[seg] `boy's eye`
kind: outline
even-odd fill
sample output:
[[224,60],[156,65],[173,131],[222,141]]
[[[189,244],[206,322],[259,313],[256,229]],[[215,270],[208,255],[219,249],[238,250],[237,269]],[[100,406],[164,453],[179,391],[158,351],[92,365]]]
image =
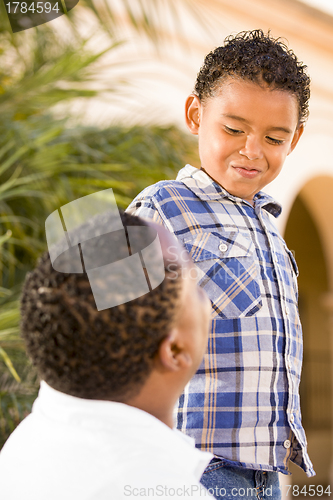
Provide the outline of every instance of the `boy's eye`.
[[231,128],[227,126],[225,126],[225,129],[228,133],[233,134],[242,134],[243,132],[243,131],[236,129]]
[[285,141],[283,140],[275,139],[271,137],[267,136],[266,135],[266,139],[273,144],[280,145],[284,143]]

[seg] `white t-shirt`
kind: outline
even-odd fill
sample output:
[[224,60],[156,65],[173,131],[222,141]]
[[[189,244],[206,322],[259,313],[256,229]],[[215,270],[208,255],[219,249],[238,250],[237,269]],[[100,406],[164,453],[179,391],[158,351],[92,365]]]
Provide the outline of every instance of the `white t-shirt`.
[[81,399],[59,392],[41,381],[41,387],[31,414],[20,424],[7,441],[0,454],[0,473],[1,497],[5,500],[101,500],[180,498],[212,498],[198,481],[213,455],[195,449],[192,439],[169,427],[148,413],[122,403]]

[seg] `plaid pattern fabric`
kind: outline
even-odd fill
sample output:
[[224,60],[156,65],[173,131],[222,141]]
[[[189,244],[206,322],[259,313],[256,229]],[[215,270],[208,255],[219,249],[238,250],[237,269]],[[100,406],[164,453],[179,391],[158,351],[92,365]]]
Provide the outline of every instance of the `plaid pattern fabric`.
[[162,181],[147,188],[133,200],[127,210],[132,213],[161,223],[181,241],[197,266],[200,283],[212,301],[212,321],[207,351],[199,370],[187,386],[179,401],[177,418],[178,428],[195,439],[197,447],[212,452],[227,463],[248,468],[288,472],[288,459],[301,466],[309,477],[315,474],[307,452],[307,443],[301,420],[299,389],[302,359],[302,333],[297,304],[297,266],[293,256],[275,227],[271,216],[278,217],[282,208],[269,196],[260,191],[254,198],[255,206],[231,195],[202,171],[188,165],[179,172],[177,181]]

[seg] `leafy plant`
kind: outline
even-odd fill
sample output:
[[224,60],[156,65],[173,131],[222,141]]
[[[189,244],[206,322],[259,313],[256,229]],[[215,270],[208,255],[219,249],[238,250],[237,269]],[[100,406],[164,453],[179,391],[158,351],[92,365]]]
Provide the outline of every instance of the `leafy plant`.
[[193,140],[174,127],[164,128],[154,126],[148,127],[137,126],[130,128],[114,127],[103,130],[91,127],[85,128],[65,129],[65,123],[39,119],[34,125],[28,120],[20,122],[19,135],[24,141],[19,154],[14,150],[19,140],[15,139],[11,148],[7,147],[2,164],[9,167],[0,171],[0,223],[1,245],[0,268],[1,295],[0,300],[0,405],[0,446],[14,426],[29,411],[37,389],[37,378],[32,376],[31,366],[24,353],[24,348],[19,335],[19,316],[18,301],[21,285],[25,275],[33,266],[38,256],[46,249],[44,224],[47,216],[59,207],[77,198],[111,187],[114,191],[119,207],[125,208],[135,195],[146,186],[161,179],[174,178],[176,173],[193,154]]
[[[90,43],[80,33],[76,19],[80,12],[79,7],[73,9],[65,22],[67,35],[60,38],[50,23],[15,35],[11,33],[2,1],[0,4],[0,276],[0,447],[20,420],[29,413],[38,388],[37,374],[26,356],[19,332],[19,297],[22,283],[27,272],[32,269],[38,257],[46,248],[44,225],[47,216],[61,206],[82,196],[110,187],[114,190],[118,205],[124,209],[135,195],[146,186],[164,178],[173,178],[186,161],[192,161],[193,141],[174,127],[112,127],[105,129],[94,127],[81,127],[69,128],[69,118],[55,119],[50,110],[54,105],[68,102],[74,98],[88,99],[106,91],[117,97],[122,80],[117,77],[110,79],[107,88],[94,89],[93,83],[105,53],[115,54],[122,43],[116,14],[109,2],[86,0],[82,4],[82,9],[88,11],[108,37],[103,49],[92,52]],[[164,20],[158,13],[162,6],[172,11],[175,1],[165,2],[161,0],[124,0],[123,5],[129,21],[137,32],[149,37],[154,44],[160,41],[158,26]],[[183,0],[183,5],[190,5],[189,0]]]

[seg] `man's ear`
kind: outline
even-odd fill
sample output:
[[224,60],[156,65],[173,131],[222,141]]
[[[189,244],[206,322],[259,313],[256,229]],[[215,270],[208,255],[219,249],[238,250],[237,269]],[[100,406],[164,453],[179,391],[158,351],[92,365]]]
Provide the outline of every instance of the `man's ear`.
[[298,142],[304,131],[304,124],[301,124],[296,130],[293,137],[288,153],[288,155],[294,150]]
[[190,354],[186,349],[184,345],[179,338],[179,333],[176,327],[171,332],[160,344],[157,356],[158,365],[165,371],[178,371],[184,369],[188,369],[192,364],[192,358]]
[[186,101],[185,106],[185,118],[186,124],[188,128],[192,134],[197,135],[199,130],[200,125],[201,111],[201,103],[198,97],[194,94],[190,94]]

